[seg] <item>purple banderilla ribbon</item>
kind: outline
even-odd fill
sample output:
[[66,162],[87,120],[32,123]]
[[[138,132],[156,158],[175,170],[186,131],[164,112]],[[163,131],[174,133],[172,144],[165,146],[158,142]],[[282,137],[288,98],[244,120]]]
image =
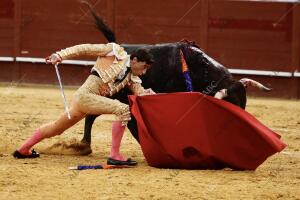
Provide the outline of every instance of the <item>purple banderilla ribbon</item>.
[[103,166],[101,165],[78,165],[80,166],[69,167],[70,170],[82,170],[97,169],[103,169]]

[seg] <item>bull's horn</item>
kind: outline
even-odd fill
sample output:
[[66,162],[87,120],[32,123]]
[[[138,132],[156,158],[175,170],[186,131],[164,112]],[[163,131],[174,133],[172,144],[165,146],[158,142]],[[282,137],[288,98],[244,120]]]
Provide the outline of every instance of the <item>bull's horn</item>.
[[227,89],[224,89],[220,90],[213,96],[218,99],[222,99],[226,97],[227,97]]
[[245,86],[243,87],[253,86],[258,88],[263,91],[267,91],[266,92],[273,90],[270,88],[269,88],[254,80],[246,78],[241,79],[240,82]]

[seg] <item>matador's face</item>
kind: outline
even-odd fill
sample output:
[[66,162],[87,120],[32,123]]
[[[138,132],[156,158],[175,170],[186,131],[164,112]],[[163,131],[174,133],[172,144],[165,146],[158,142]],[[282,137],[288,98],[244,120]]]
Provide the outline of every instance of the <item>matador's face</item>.
[[138,61],[137,58],[133,58],[130,62],[131,66],[131,70],[133,75],[140,76],[146,73],[147,69],[149,68],[149,64],[148,64],[144,61]]

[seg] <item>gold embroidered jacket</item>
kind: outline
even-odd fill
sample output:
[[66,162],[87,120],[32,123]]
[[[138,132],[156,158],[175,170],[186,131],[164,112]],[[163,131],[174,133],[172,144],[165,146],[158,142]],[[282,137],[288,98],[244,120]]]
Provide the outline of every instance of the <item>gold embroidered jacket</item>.
[[[60,51],[56,52],[64,60],[72,58],[79,56],[97,56],[97,59],[92,71],[96,71],[99,75],[101,79],[104,84],[101,86],[102,90],[101,89],[100,94],[105,96],[109,95],[111,96],[119,91],[126,86],[130,88],[134,94],[139,95],[143,93],[144,89],[141,85],[141,79],[129,72],[123,80],[123,81],[115,83],[115,81],[120,75],[124,74],[126,70],[130,63],[130,57],[127,53],[122,47],[115,43],[109,43],[107,44],[84,44],[78,45],[64,49]],[[101,57],[105,57],[106,56],[115,56],[114,60],[109,67],[105,67],[100,64]]]

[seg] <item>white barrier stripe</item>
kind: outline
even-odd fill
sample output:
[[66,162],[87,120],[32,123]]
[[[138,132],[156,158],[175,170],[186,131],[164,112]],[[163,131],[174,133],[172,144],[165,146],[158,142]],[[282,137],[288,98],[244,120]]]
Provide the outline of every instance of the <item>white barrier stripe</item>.
[[14,61],[14,57],[0,57],[0,61],[7,62],[13,62]]
[[294,77],[300,77],[300,72],[294,72],[293,76],[294,74]]
[[16,57],[16,61],[19,62],[24,62],[39,63],[45,63],[45,59],[39,58],[25,57]]
[[[282,77],[300,77],[300,72],[296,72],[292,73],[293,72],[272,71],[258,70],[237,69],[229,69],[229,72],[233,74],[250,75],[263,76]],[[75,60],[65,60],[61,63],[64,64],[76,65],[93,66],[95,63],[95,61]],[[16,62],[21,62],[40,63],[45,63],[45,59],[43,58],[23,57],[16,57]],[[10,62],[14,61],[14,58],[12,57],[0,57],[0,61],[6,61]]]
[[[40,63],[45,63],[45,59],[41,58],[24,57],[16,57],[16,61],[19,62],[23,62]],[[75,60],[65,60],[61,63],[64,64],[81,65],[93,65],[96,63],[93,61]]]
[[252,70],[236,69],[229,69],[230,73],[235,74],[251,75],[266,76],[284,77],[292,77],[293,75],[293,73],[289,72],[271,71],[256,70]]

